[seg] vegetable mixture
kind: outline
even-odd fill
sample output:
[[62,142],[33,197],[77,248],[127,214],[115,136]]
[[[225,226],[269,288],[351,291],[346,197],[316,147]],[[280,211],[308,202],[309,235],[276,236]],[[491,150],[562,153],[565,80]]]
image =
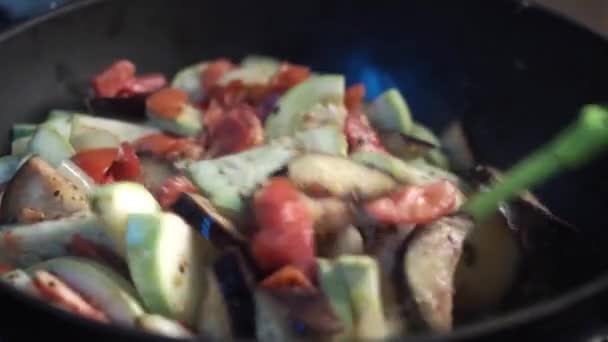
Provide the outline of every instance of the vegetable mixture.
[[[0,256],[3,281],[64,310],[95,320],[174,337],[202,336],[223,341],[251,337],[263,341],[380,339],[424,332],[449,332],[460,316],[488,312],[500,306],[516,279],[522,279],[519,266],[526,253],[517,231],[501,212],[473,234],[470,222],[458,210],[469,194],[488,185],[490,168],[477,168],[475,175],[460,172],[471,162],[459,143],[457,130],[451,129],[442,141],[412,116],[404,96],[395,88],[366,103],[363,84],[346,85],[344,75],[313,73],[309,68],[253,55],[237,64],[222,58],[181,69],[170,82],[161,74],[140,74],[129,60],[118,60],[91,78],[95,96],[88,99],[89,113],[53,109],[42,124],[14,124],[11,154],[0,158],[0,175],[3,191],[0,209]],[[109,119],[105,113],[119,115],[126,120]],[[538,204],[521,199],[526,207]]]

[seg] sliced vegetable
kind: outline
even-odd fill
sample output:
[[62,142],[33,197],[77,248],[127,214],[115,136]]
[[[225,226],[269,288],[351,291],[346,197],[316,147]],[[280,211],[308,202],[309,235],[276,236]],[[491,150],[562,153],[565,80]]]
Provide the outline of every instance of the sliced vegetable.
[[265,126],[265,134],[270,140],[284,136],[291,136],[296,132],[306,127],[312,128],[333,123],[342,128],[346,115],[346,111],[343,106],[343,102],[345,83],[343,76],[335,75],[325,75],[311,78],[291,89],[277,103],[278,111],[267,118]]
[[142,330],[150,333],[173,338],[178,338],[187,339],[194,338],[194,334],[188,330],[179,323],[162,316],[153,314],[144,314],[136,319],[135,324],[136,327]]
[[33,272],[33,283],[40,293],[41,297],[69,311],[83,316],[90,319],[101,322],[109,322],[105,314],[91,305],[79,294],[72,289],[60,279],[53,275],[43,270],[38,270]]
[[411,132],[413,123],[409,107],[398,89],[393,88],[386,91],[373,101],[366,111],[368,117],[372,125],[379,130],[384,131],[392,131],[407,134]]
[[196,318],[196,310],[205,292],[204,283],[204,268],[211,263],[215,253],[210,243],[197,233],[177,215],[170,213],[154,213],[150,214],[128,214],[126,238],[128,264],[135,285],[143,301],[151,311],[188,323],[194,323]]
[[[205,273],[205,283],[204,285],[207,290],[200,305],[198,319],[196,326],[200,335],[215,341],[226,341],[233,340],[233,336],[238,334],[242,336],[242,332],[233,332],[233,325],[228,306],[229,301],[225,297],[217,277],[213,269],[208,269],[204,271]],[[246,302],[248,310],[243,310],[243,316],[252,312],[251,301],[250,297],[248,302]],[[234,295],[234,292],[228,292],[230,295]],[[234,325],[238,327],[238,323]]]
[[59,174],[76,186],[83,192],[88,195],[92,191],[95,186],[95,182],[81,169],[74,163],[70,160],[64,160],[57,169],[58,174]]
[[33,274],[39,270],[45,270],[55,275],[85,298],[92,305],[104,313],[114,323],[125,326],[133,326],[137,317],[141,316],[144,312],[133,287],[129,282],[112,270],[98,263],[80,258],[66,257],[50,260],[36,265],[28,269],[28,273]]
[[[472,220],[460,216],[444,217],[427,226],[416,229],[412,237],[406,240],[401,270],[396,279],[401,279],[403,286],[401,293],[407,316],[414,329],[429,329],[433,331],[444,332],[451,330],[453,321],[452,315],[454,286],[454,276],[457,264],[461,254],[465,237],[472,227]],[[439,251],[433,253],[429,251]]]
[[1,260],[5,260],[19,267],[28,267],[38,262],[72,254],[71,248],[71,242],[75,235],[112,251],[115,250],[113,241],[107,236],[104,229],[94,216],[85,215],[50,221],[45,221],[32,224],[24,224],[4,225],[0,226],[0,252]]
[[253,337],[255,332],[254,320],[251,319],[255,316],[254,301],[254,296],[255,278],[252,270],[249,264],[241,252],[235,248],[230,248],[218,258],[214,264],[214,275],[218,282],[218,287],[221,291],[222,296],[228,313],[230,317],[230,323],[231,331],[235,339],[249,339]]
[[245,199],[252,195],[256,188],[261,184],[273,173],[284,167],[296,153],[293,149],[277,145],[268,145],[237,154],[224,157],[218,159],[193,162],[187,169],[187,175],[197,187],[217,208],[222,214],[232,219],[238,219],[245,207]]
[[264,85],[270,82],[271,79],[279,69],[280,64],[275,61],[261,60],[254,60],[250,59],[239,68],[225,73],[219,81],[217,85],[225,86],[234,81],[239,81],[246,85]]
[[91,206],[102,222],[107,233],[113,240],[120,254],[126,257],[126,245],[125,236],[127,229],[127,219],[130,214],[152,214],[160,212],[160,206],[153,196],[141,185],[136,183],[122,182],[118,182],[112,184],[96,188],[90,197]]
[[348,340],[352,338],[353,320],[353,308],[351,305],[349,290],[349,286],[339,270],[330,260],[317,258],[318,268],[318,277],[320,286],[328,299],[333,311],[340,320],[343,326],[343,330],[339,340]]
[[381,195],[395,188],[396,183],[391,177],[373,169],[363,166],[348,159],[318,154],[308,154],[292,160],[289,165],[289,178],[295,186],[311,194],[331,195],[339,197],[354,194],[358,195],[363,198],[369,198]]
[[155,128],[123,121],[106,118],[87,115],[84,114],[74,113],[72,120],[72,125],[90,127],[101,129],[108,131],[118,137],[121,142],[133,142],[142,137],[150,134],[159,133],[159,130]]
[[256,312],[255,316],[256,326],[256,338],[261,341],[293,341],[301,339],[327,340],[342,330],[342,325],[338,318],[336,317],[323,294],[313,289],[296,291],[291,289],[271,290],[259,287],[255,292],[255,302]]
[[201,111],[192,106],[188,102],[188,95],[185,91],[173,88],[166,88],[155,93],[148,97],[146,101],[147,114],[153,124],[164,130],[178,135],[193,136],[198,134],[202,129],[201,119],[202,115]]
[[120,96],[124,96],[128,97],[137,95],[146,94],[159,90],[167,85],[167,81],[164,75],[160,73],[152,73],[135,77],[127,82],[120,90],[118,94]]
[[40,126],[33,135],[28,145],[28,152],[34,154],[38,155],[43,159],[55,167],[59,166],[62,161],[68,159],[74,155],[75,151],[68,141],[55,130],[46,126]]
[[428,141],[420,139],[414,136],[396,132],[387,132],[380,135],[382,143],[392,155],[404,160],[408,160],[423,157],[433,150],[438,148],[438,146]]
[[447,180],[455,184],[460,184],[459,178],[450,172],[415,160],[406,162],[387,154],[381,153],[361,151],[350,155],[351,159],[365,165],[387,173],[400,182],[404,184],[419,185],[423,185],[443,180]]
[[69,111],[61,110],[52,110],[49,114],[47,120],[38,126],[44,126],[50,128],[54,130],[61,135],[64,139],[69,141],[70,137],[71,128],[72,122],[72,117]]
[[70,140],[70,142],[76,151],[80,151],[93,149],[110,148],[117,148],[120,144],[120,139],[115,135],[109,131],[97,128],[85,126],[80,124],[76,120],[76,124],[72,125]]
[[128,143],[123,143],[118,150],[117,158],[108,171],[114,180],[119,181],[139,181],[141,173],[141,168],[138,156],[137,156],[133,147]]
[[27,223],[32,222],[31,215],[32,211],[39,219],[56,219],[70,216],[75,213],[88,210],[89,206],[84,193],[75,185],[63,177],[52,167],[43,160],[37,157],[31,157],[20,167],[15,175],[6,187],[0,207],[1,222],[16,222]]
[[236,227],[234,223],[217,212],[213,204],[205,198],[197,194],[182,192],[172,206],[172,210],[179,215],[194,228],[198,230],[204,237],[212,242],[217,248],[225,248],[229,246],[245,246],[247,239],[240,230]]
[[324,126],[296,133],[294,138],[296,147],[306,153],[320,153],[341,156],[347,156],[348,145],[345,137],[340,128],[336,126]]
[[376,261],[372,258],[368,256],[341,256],[336,260],[335,269],[346,283],[353,315],[353,333],[356,338],[364,340],[373,340],[382,339],[388,337],[388,328],[384,317],[382,300],[382,296],[380,290],[380,277],[378,267]]

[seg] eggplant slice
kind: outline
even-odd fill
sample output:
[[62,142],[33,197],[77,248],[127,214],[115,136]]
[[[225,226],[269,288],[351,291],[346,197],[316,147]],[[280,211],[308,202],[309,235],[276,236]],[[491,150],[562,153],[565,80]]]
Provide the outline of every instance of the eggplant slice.
[[89,204],[83,191],[62,176],[51,166],[39,157],[33,156],[22,165],[7,186],[0,207],[0,221],[4,223],[30,223],[45,220],[53,220],[71,216],[76,213],[89,210]]
[[153,156],[140,154],[139,157],[143,179],[143,185],[152,193],[156,195],[168,177],[178,174],[178,170],[174,167],[173,163],[167,160]]
[[255,293],[256,319],[256,337],[261,341],[294,341],[301,340],[328,341],[336,334],[342,331],[343,325],[332,309],[327,299],[323,293],[314,289],[289,288],[276,290],[258,288]]
[[90,113],[92,113],[96,116],[110,117],[112,118],[123,119],[127,118],[143,120],[146,116],[146,108],[145,104],[148,94],[144,94],[140,95],[136,95],[128,97],[104,98],[90,98],[85,101]]
[[413,330],[428,330],[438,332],[447,332],[451,330],[453,319],[452,315],[454,290],[453,283],[456,267],[461,255],[466,235],[473,228],[473,223],[467,216],[461,215],[444,217],[424,227],[419,227],[404,241],[401,267],[397,273],[398,282],[404,287],[400,293],[407,320]]
[[247,238],[238,230],[233,222],[220,214],[209,200],[200,195],[188,193],[182,193],[172,207],[172,210],[183,218],[186,222],[199,231],[204,236],[212,242],[217,248],[221,249],[230,246],[242,247],[246,245]]

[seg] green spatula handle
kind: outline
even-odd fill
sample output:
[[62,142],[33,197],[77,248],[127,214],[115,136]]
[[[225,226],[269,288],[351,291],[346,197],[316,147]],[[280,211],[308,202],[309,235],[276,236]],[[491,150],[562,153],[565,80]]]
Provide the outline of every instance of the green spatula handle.
[[565,170],[575,168],[590,160],[608,148],[608,110],[596,105],[588,105],[583,108],[578,119],[548,144],[540,148],[525,159],[516,164],[511,170],[506,173],[501,181],[491,186],[490,191],[477,193],[465,203],[463,210],[477,220],[482,220],[493,214],[501,202],[510,200],[524,190],[529,189],[541,184]]

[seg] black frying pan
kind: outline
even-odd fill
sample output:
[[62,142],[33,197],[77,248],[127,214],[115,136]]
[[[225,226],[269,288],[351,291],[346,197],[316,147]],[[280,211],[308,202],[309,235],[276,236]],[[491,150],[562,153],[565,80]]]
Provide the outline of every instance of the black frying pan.
[[[584,29],[540,9],[512,1],[467,0],[463,1],[425,0],[370,2],[308,0],[304,2],[275,1],[118,0],[114,1],[89,0],[77,3],[26,23],[0,36],[0,123],[0,141],[8,141],[11,123],[40,120],[50,108],[83,109],[83,90],[90,75],[117,58],[125,57],[136,61],[141,71],[160,71],[171,74],[179,68],[196,61],[221,56],[238,58],[251,53],[272,55],[323,70],[345,73],[352,82],[375,75],[381,86],[397,85],[406,96],[417,118],[437,131],[456,118],[461,118],[478,159],[504,168],[550,137],[572,119],[582,104],[608,101],[608,43]],[[575,281],[572,290],[559,297],[457,329],[448,339],[512,339],[530,334],[541,336],[602,302],[602,293],[608,290],[608,275],[604,271],[604,261],[581,265],[589,276]],[[0,286],[0,334],[18,340],[31,337],[86,341],[91,340],[120,341],[153,340],[149,336],[96,324],[73,317],[29,299],[4,286]],[[598,249],[596,261],[603,261],[602,246],[608,246],[608,161],[604,160],[546,185],[538,193],[553,211],[580,227],[584,236]],[[420,339],[438,340],[443,337],[431,336]]]

